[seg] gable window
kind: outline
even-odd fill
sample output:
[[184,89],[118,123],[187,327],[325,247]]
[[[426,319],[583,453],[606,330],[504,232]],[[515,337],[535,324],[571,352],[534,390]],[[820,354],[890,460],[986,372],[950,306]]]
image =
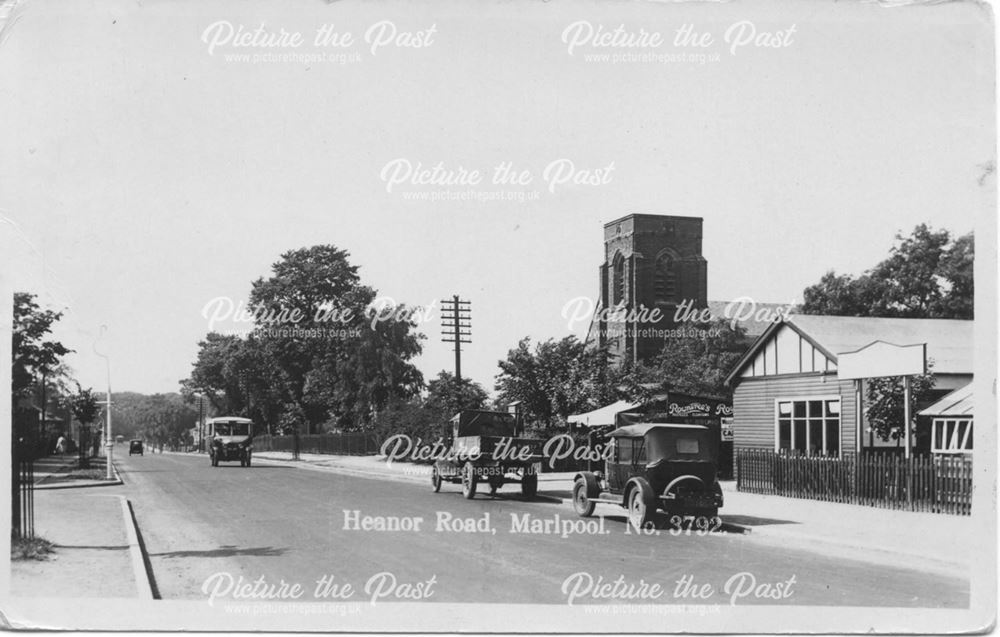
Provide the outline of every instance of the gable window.
[[811,399],[777,400],[776,429],[776,451],[813,455],[840,456],[840,398],[813,398]]
[[968,453],[973,450],[973,419],[956,419],[938,418],[933,421],[932,434],[932,452],[937,453],[947,454]]

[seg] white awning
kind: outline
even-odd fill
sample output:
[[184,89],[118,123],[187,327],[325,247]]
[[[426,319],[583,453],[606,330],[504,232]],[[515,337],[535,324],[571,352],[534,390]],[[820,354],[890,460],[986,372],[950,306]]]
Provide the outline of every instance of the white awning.
[[588,427],[593,427],[609,425],[615,425],[615,414],[633,409],[640,404],[622,400],[614,403],[586,413],[572,415],[567,418],[568,422],[576,424],[581,424]]

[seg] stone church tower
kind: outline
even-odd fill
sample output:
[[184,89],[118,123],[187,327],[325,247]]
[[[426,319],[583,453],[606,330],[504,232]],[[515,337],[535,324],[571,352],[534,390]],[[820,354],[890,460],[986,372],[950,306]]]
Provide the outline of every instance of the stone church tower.
[[620,361],[638,362],[656,355],[661,351],[666,332],[676,327],[674,320],[677,307],[685,300],[692,309],[707,308],[707,262],[702,255],[702,218],[644,214],[631,214],[604,225],[604,261],[599,270],[600,292],[594,319],[591,323],[587,338],[588,343],[604,346]]

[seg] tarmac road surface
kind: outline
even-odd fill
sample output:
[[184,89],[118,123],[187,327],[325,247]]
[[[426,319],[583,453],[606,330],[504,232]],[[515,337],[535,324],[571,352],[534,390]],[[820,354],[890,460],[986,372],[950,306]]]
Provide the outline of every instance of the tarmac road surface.
[[459,486],[446,483],[438,494],[430,486],[296,468],[290,463],[256,461],[250,469],[233,462],[212,468],[206,455],[149,454],[120,458],[119,467],[134,509],[159,596],[166,599],[232,599],[240,578],[276,596],[297,583],[302,588],[298,601],[347,599],[362,602],[377,594],[380,601],[548,603],[639,603],[833,605],[907,607],[967,607],[969,600],[969,582],[905,567],[889,567],[822,554],[822,550],[793,549],[756,542],[752,537],[728,533],[676,535],[666,528],[650,535],[638,535],[626,525],[623,511],[603,504],[588,524],[575,515],[569,503],[546,497],[542,481],[538,499],[523,501],[517,485],[508,485],[494,499],[482,492],[472,501],[463,499]]

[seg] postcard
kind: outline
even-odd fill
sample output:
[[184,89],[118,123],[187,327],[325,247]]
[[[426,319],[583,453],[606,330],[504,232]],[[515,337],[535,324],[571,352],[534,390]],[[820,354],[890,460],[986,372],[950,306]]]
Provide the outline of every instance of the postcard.
[[0,618],[11,630],[507,633],[971,633],[991,630],[996,616],[997,133],[994,6],[985,2],[488,0],[102,1],[4,0],[0,3],[0,194],[2,366],[2,478],[9,494],[10,559],[0,570]]

